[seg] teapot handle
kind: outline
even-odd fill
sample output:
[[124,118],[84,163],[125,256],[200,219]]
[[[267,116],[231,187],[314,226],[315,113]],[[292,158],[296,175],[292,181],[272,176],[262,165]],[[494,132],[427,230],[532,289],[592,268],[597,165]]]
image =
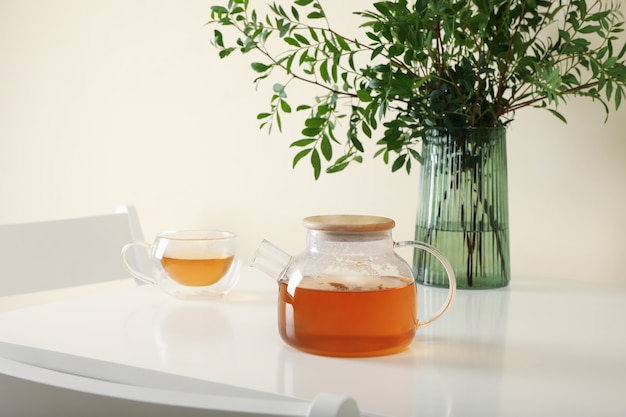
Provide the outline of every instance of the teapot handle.
[[443,266],[448,276],[449,288],[448,295],[442,307],[433,316],[426,320],[422,321],[418,321],[417,327],[420,328],[425,327],[431,324],[443,315],[450,306],[454,297],[456,290],[456,280],[454,271],[452,266],[444,255],[432,246],[422,242],[412,241],[404,241],[402,242],[394,242],[394,247],[398,247],[411,246],[426,251],[435,257]]

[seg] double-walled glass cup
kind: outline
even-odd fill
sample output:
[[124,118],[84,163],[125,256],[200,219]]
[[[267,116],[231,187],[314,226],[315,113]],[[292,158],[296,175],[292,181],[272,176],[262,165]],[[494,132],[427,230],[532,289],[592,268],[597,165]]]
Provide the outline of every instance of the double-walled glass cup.
[[[225,231],[209,230],[191,230],[159,233],[152,244],[141,241],[130,242],[122,248],[122,259],[125,267],[134,277],[147,283],[157,285],[167,293],[175,297],[187,299],[199,299],[220,297],[228,292],[235,286],[239,276],[239,267],[240,263],[237,253],[237,236],[233,233]],[[149,275],[138,271],[131,265],[128,259],[128,252],[134,248],[140,248],[149,251],[153,269]]]

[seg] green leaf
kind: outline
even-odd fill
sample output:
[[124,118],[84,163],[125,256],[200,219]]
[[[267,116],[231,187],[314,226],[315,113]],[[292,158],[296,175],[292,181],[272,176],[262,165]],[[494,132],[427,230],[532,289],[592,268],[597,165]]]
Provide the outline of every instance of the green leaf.
[[363,102],[371,102],[372,100],[371,94],[369,90],[363,89],[361,89],[357,91],[357,97]]
[[326,40],[326,42],[324,44],[325,47],[331,55],[338,55],[340,54],[340,50],[329,40]]
[[295,168],[299,161],[307,155],[313,150],[313,148],[309,148],[300,151],[294,156],[292,164],[292,168]]
[[324,61],[320,64],[319,71],[320,75],[322,79],[326,82],[328,82],[330,81],[330,77],[328,71],[328,61]]
[[295,39],[291,37],[286,37],[282,40],[288,44],[297,48],[300,47],[300,43]]
[[353,146],[360,152],[364,152],[364,148],[362,142],[357,139],[357,137],[353,136],[354,137],[350,137],[350,141]]
[[409,148],[409,152],[412,157],[413,158],[419,162],[420,164],[423,163],[423,158],[419,152],[411,148]]
[[342,49],[346,51],[350,51],[351,50],[350,47],[346,41],[342,36],[336,36],[336,38],[337,42]]
[[230,55],[235,49],[236,48],[225,48],[227,49],[220,50],[218,55],[220,58],[224,58]]
[[294,36],[300,44],[305,45],[311,45],[311,44],[307,38],[300,34],[296,33]]
[[404,166],[406,159],[407,154],[402,154],[397,157],[392,166],[392,172],[394,172],[400,169]]
[[290,147],[302,147],[307,146],[317,141],[314,139],[306,138],[308,139],[302,139],[295,141],[291,143]]
[[367,31],[366,36],[372,40],[376,43],[380,44],[381,42],[380,37],[374,33],[372,32],[368,32]]
[[404,47],[402,45],[398,44],[394,44],[390,46],[388,50],[388,53],[390,57],[393,57],[401,55],[404,51]]
[[549,111],[560,120],[565,123],[567,123],[567,121],[565,117],[560,113],[557,111],[553,109],[546,109]]
[[275,83],[273,86],[273,91],[276,93],[278,93],[278,97],[282,98],[286,98],[287,96],[285,89],[285,86],[279,83]]
[[291,106],[284,100],[280,100],[280,102],[281,110],[286,113],[291,113]]
[[211,10],[213,13],[220,14],[228,14],[228,9],[225,8],[225,7],[217,5],[213,5],[215,6],[211,6]]
[[372,136],[372,131],[370,127],[367,123],[363,122],[362,124],[361,122],[361,128],[364,134],[369,138],[373,137]]
[[214,30],[214,37],[215,45],[221,48],[225,47],[224,46],[223,41],[223,37],[222,33],[218,30]]
[[276,124],[280,132],[281,130],[282,132],[282,120],[279,113],[277,111],[275,114],[275,118]]
[[622,88],[617,88],[615,94],[615,110],[619,110],[623,96],[623,92]]
[[592,33],[596,33],[600,31],[601,30],[601,26],[597,25],[588,25],[581,28],[580,27],[580,32],[583,33],[587,34]]
[[305,120],[305,126],[315,128],[319,128],[325,125],[327,121],[327,119],[319,117],[312,117]]
[[332,146],[328,136],[324,135],[321,141],[320,148],[325,159],[328,161],[332,158]]
[[295,60],[296,54],[291,54],[287,59],[285,63],[286,72],[289,74],[292,74],[292,68],[294,60]]
[[588,16],[588,20],[595,21],[600,21],[608,17],[611,12],[611,10],[603,10],[605,11],[598,12],[590,16]]
[[586,0],[581,1],[577,2],[578,10],[580,15],[580,19],[583,20],[586,18],[587,14],[587,9]]
[[[307,15],[307,17],[310,19],[322,19],[326,16],[323,13],[319,12],[312,12]],[[317,177],[316,178],[317,180]]]
[[339,60],[336,56],[331,67],[332,80],[336,83],[338,79],[338,72]]
[[301,65],[301,66],[305,63],[311,61],[311,59],[308,54],[308,52],[306,49],[302,51],[302,52],[299,59],[299,65]]
[[321,162],[320,158],[319,153],[316,148],[312,150],[310,161],[314,171],[314,177],[316,180],[320,178],[319,177],[321,172]]
[[303,129],[302,128],[301,134],[307,137],[315,137],[320,134],[323,130],[322,127],[307,127]]
[[267,65],[262,63],[254,62],[251,65],[252,69],[256,72],[261,73],[265,72],[272,67],[269,65]]
[[385,46],[381,45],[372,50],[372,52],[370,58],[371,59],[373,60],[384,51],[384,47]]
[[342,171],[346,168],[348,167],[349,163],[348,161],[344,161],[340,163],[336,163],[332,165],[326,169],[326,173],[336,173]]

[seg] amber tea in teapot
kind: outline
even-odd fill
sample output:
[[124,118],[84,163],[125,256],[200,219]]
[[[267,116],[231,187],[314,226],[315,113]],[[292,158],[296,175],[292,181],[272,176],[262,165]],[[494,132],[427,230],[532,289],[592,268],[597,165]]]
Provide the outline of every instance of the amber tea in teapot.
[[[303,221],[307,230],[307,244],[304,252],[292,257],[265,240],[257,251],[252,265],[277,278],[279,286],[278,315],[279,333],[286,343],[305,352],[322,355],[350,357],[383,355],[405,350],[414,338],[416,330],[433,322],[445,312],[451,303],[456,287],[452,268],[446,258],[429,245],[419,242],[393,243],[390,232],[396,222],[385,217],[350,215],[308,217]],[[394,247],[412,246],[429,252],[443,263],[450,277],[450,290],[444,306],[428,320],[420,321],[417,316],[417,290],[411,269],[407,262],[394,252]]]
[[417,322],[417,315],[410,312],[417,312],[416,291],[415,281],[411,278],[390,276],[367,277],[349,276],[330,276],[323,280],[305,276],[292,297],[287,291],[287,283],[279,283],[279,327],[282,338],[296,348],[323,355],[331,353],[336,356],[352,356],[355,347],[362,351],[380,354],[392,353],[402,349],[410,343],[414,336]]

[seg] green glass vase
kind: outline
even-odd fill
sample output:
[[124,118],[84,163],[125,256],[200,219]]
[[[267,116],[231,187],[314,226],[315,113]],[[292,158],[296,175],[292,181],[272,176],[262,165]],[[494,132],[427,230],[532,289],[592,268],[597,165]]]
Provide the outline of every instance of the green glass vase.
[[[455,271],[458,289],[483,289],[507,286],[510,280],[510,264],[508,208],[506,130],[502,127],[452,130],[431,129],[423,139],[422,155],[424,159],[421,172],[416,225],[416,240],[428,243],[440,250],[450,261]],[[414,266],[416,281],[421,284],[444,287],[448,285],[446,272],[433,257],[417,251],[414,255]]]

